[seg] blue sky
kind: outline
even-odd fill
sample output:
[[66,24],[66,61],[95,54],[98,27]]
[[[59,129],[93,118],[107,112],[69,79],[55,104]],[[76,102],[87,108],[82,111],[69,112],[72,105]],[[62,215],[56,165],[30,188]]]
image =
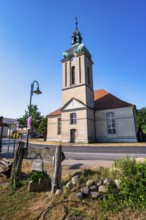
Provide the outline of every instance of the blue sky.
[[22,117],[29,103],[31,82],[37,80],[43,93],[38,96],[34,94],[32,98],[32,103],[37,105],[41,114],[45,116],[57,108],[61,106],[62,70],[61,59],[63,58],[62,53],[71,46],[71,38],[72,34],[75,29],[75,17],[78,17],[78,27],[83,39],[83,41],[90,52],[94,63],[93,67],[94,89],[98,89],[103,88],[114,95],[123,100],[136,105],[138,109],[146,106],[145,100],[146,94],[146,0],[75,0],[73,1],[63,0],[0,0],[0,116],[11,118]]

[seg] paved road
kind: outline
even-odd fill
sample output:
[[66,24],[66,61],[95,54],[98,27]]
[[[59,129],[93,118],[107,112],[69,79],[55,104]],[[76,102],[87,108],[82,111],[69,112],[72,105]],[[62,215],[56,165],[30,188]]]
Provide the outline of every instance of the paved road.
[[14,148],[15,148],[18,141],[19,140],[14,141],[16,140],[12,139],[9,141],[8,139],[4,139],[2,143],[2,147],[1,152],[2,150],[1,154],[2,156],[7,158],[8,157],[13,157],[14,153]]
[[[107,146],[90,146],[63,146],[63,151],[66,152],[75,152],[98,153],[121,153],[128,154],[132,153],[139,154],[146,154],[146,147],[144,146],[135,147],[135,146],[118,146],[114,147],[110,146],[111,147]],[[49,147],[51,149],[55,149],[55,146],[53,145],[34,144],[30,144],[31,147],[40,148],[44,148]]]
[[[146,147],[144,146],[137,146],[139,147],[131,146],[118,146],[114,147],[110,146],[111,147],[101,146],[63,146],[63,152],[65,153],[66,159],[85,160],[112,160],[119,159],[123,158],[127,156],[135,158],[146,158]],[[54,145],[34,144],[30,144],[29,143],[30,147],[40,148],[44,148],[48,147],[53,150],[55,150],[55,146]],[[9,141],[4,141],[3,144],[2,148],[2,152],[3,156],[7,156],[8,142]],[[14,140],[11,140],[9,146],[9,151],[11,156],[12,156],[14,145]]]
[[[119,159],[123,158],[127,156],[135,158],[145,158],[146,156],[146,147],[141,146],[139,147],[125,146],[111,147],[113,146],[108,147],[96,146],[91,147],[87,146],[63,146],[63,152],[65,153],[66,159],[86,160],[112,160]],[[45,145],[45,146],[40,144],[34,145],[36,144],[30,144],[31,147],[40,148],[44,148],[48,147],[52,149],[55,149],[55,146],[51,145]]]
[[113,153],[80,153],[70,152],[72,153],[65,152],[66,159],[70,159],[83,160],[113,160],[125,158],[127,156],[131,157],[132,158],[146,158],[146,154],[127,154],[121,153],[123,154]]

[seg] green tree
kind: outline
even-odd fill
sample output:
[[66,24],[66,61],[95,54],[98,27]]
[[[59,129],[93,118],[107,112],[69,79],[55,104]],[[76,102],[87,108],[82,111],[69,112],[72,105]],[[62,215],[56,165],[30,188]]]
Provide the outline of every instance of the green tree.
[[46,117],[44,118],[43,118],[39,125],[38,129],[38,133],[42,134],[44,138],[44,140],[46,140],[47,130],[47,117]]
[[23,116],[19,118],[18,119],[20,125],[24,127],[27,127],[27,120],[29,116],[29,110],[30,112],[30,116],[32,117],[31,130],[31,134],[34,134],[37,130],[39,125],[43,118],[44,117],[40,115],[42,114],[38,111],[38,109],[37,105],[32,105],[30,106],[32,107],[28,106],[28,110],[26,110],[24,116]]
[[140,128],[146,132],[146,107],[144,107],[138,110],[137,111],[137,123],[138,127],[142,127]]

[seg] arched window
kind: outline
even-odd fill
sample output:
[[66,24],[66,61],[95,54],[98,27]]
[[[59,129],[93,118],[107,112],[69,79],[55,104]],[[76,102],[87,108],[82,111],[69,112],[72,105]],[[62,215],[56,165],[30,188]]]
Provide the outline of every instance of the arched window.
[[57,132],[59,136],[61,133],[61,118],[58,118],[58,132]]
[[72,66],[71,69],[71,85],[74,85],[75,83],[75,66]]
[[74,43],[76,43],[77,39],[76,35],[74,38]]
[[70,116],[70,124],[76,124],[76,113],[71,113]]
[[81,75],[81,57],[79,57],[79,82],[81,83],[82,82]]
[[65,87],[67,87],[67,63],[65,63]]
[[90,85],[90,71],[88,66],[87,68],[87,77],[88,85]]
[[107,122],[108,130],[108,134],[115,134],[116,133],[115,122],[115,117],[113,112],[108,112],[107,115]]

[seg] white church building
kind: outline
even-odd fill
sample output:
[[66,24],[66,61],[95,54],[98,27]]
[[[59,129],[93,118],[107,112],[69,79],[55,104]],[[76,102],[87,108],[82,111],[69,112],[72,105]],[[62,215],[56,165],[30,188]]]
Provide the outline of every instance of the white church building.
[[136,115],[136,110],[135,105],[126,102],[116,97],[103,89],[95,90],[94,92],[93,85],[93,76],[92,67],[93,63],[92,58],[90,53],[86,47],[82,42],[82,38],[80,33],[78,29],[78,25],[76,22],[76,28],[72,35],[72,39],[71,48],[67,50],[63,53],[62,66],[62,106],[48,115],[47,136],[47,141],[60,141],[63,143],[80,143],[103,142],[137,142]]

